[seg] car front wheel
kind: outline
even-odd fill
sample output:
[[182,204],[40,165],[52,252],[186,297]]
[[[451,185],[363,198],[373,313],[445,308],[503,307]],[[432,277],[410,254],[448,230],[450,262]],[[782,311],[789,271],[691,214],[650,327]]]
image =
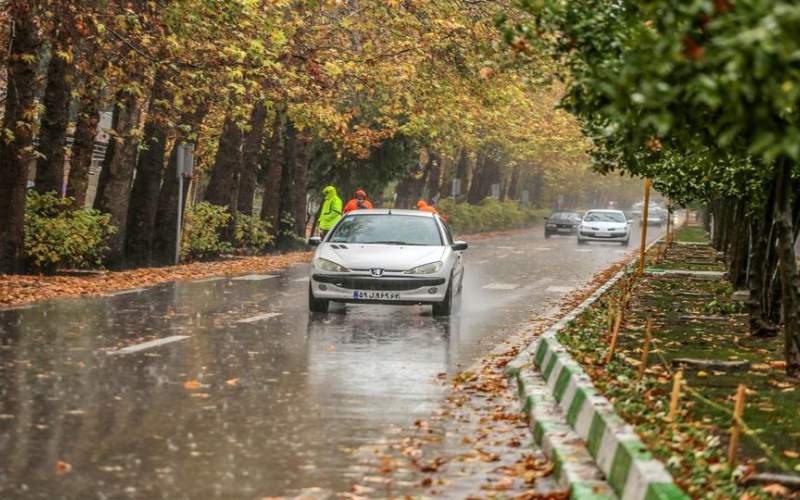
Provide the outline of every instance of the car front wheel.
[[329,300],[325,299],[319,299],[315,298],[312,291],[311,284],[309,284],[308,299],[309,311],[315,313],[324,313],[328,312],[329,304]]
[[577,241],[578,245],[586,245],[587,243],[587,241],[580,238],[578,238]]
[[435,303],[432,306],[432,311],[433,315],[439,317],[443,317],[450,316],[454,311],[454,293],[453,291],[452,276],[445,295],[445,299],[441,302]]
[[551,233],[549,231],[545,231],[544,234],[545,239],[549,239],[551,237]]

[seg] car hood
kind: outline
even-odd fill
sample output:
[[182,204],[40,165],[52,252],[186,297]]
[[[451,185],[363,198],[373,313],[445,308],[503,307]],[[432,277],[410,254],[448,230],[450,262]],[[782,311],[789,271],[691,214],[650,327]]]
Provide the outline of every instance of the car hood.
[[434,246],[355,244],[323,243],[317,252],[317,256],[336,262],[352,270],[378,268],[388,270],[405,271],[421,265],[442,260],[446,247]]
[[592,227],[606,230],[623,229],[626,227],[626,223],[616,222],[603,222],[597,221],[599,222],[583,222],[584,226]]

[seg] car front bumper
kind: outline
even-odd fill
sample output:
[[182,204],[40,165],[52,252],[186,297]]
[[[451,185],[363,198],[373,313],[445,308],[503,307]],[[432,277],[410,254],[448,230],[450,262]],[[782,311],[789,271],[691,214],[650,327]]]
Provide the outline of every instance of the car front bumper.
[[546,231],[552,233],[573,233],[577,231],[577,226],[559,225],[546,225],[545,228]]
[[629,238],[629,232],[603,232],[583,231],[579,231],[579,237],[581,240],[598,241],[627,241]]
[[437,303],[444,300],[447,292],[448,278],[440,276],[408,277],[394,276],[374,277],[367,275],[345,274],[325,274],[317,273],[312,275],[311,282],[312,292],[315,298],[352,303],[379,303],[402,304]]

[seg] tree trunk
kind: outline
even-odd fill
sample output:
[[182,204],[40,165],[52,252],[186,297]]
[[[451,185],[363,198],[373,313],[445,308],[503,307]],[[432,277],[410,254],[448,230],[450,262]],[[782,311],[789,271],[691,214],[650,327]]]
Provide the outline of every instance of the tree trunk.
[[481,150],[478,153],[476,162],[473,169],[467,197],[468,204],[478,204],[483,199],[485,191],[485,174],[487,159],[487,155],[485,151]]
[[252,108],[250,119],[250,129],[245,137],[242,149],[242,164],[239,187],[238,204],[238,212],[253,215],[253,206],[256,188],[260,154],[265,131],[266,107],[264,101],[257,101]]
[[[164,174],[163,180],[159,194],[155,219],[158,223],[155,228],[152,244],[151,255],[151,262],[155,265],[172,265],[175,261],[175,253],[177,226],[178,194],[178,186],[176,160],[177,148],[173,147]],[[195,111],[184,114],[181,118],[180,124],[189,128],[189,133],[179,131],[175,139],[175,145],[184,140],[192,140],[208,112],[208,105],[204,102]],[[183,200],[185,205],[188,191],[189,183],[185,182],[184,187]]]
[[273,231],[277,234],[278,228],[280,205],[280,190],[282,179],[282,169],[284,154],[284,143],[283,139],[285,115],[284,111],[279,109],[276,113],[272,127],[272,133],[270,143],[269,164],[264,181],[264,191],[261,210],[261,219],[270,225]]
[[86,88],[79,99],[79,108],[70,159],[69,174],[66,195],[74,199],[74,208],[81,208],[85,206],[90,172],[93,156],[94,144],[98,129],[99,117],[99,104],[100,98],[98,89],[93,89]]
[[300,131],[295,131],[295,150],[292,176],[293,180],[292,195],[292,199],[294,223],[294,234],[305,240],[306,238],[306,227],[308,222],[307,203],[307,173],[309,161],[309,151],[310,139],[306,134]]
[[441,156],[436,152],[432,150],[429,150],[429,159],[427,169],[427,184],[426,189],[429,200],[437,200],[440,194],[442,169],[441,168]]
[[745,200],[739,199],[734,201],[735,209],[734,225],[731,229],[732,236],[730,246],[730,256],[729,277],[730,281],[734,288],[738,290],[747,284],[747,265],[749,249],[749,239],[750,218],[747,212]]
[[149,265],[151,249],[156,220],[156,214],[166,152],[167,131],[168,125],[166,121],[167,105],[172,99],[172,94],[167,87],[167,76],[163,70],[159,70],[156,75],[150,97],[150,107],[144,129],[144,147],[139,156],[127,216],[127,231],[125,243],[125,258],[128,265],[135,267]]
[[95,209],[111,214],[111,223],[118,229],[111,238],[109,244],[110,249],[107,259],[108,266],[117,267],[122,265],[124,258],[124,248],[128,208],[132,178],[137,155],[138,145],[136,130],[139,124],[141,109],[141,101],[136,95],[120,92],[114,108],[114,116],[112,120],[113,133],[111,137],[104,161],[95,201]]
[[29,0],[11,0],[6,7],[13,28],[7,55],[7,95],[1,129],[13,132],[12,140],[0,140],[0,273],[14,273],[22,270],[24,251],[24,217],[27,175],[28,167],[34,156],[32,137],[35,115],[35,103],[34,98],[37,61],[37,31],[33,9],[36,2]]
[[519,188],[521,172],[521,165],[516,165],[513,169],[508,188],[507,192],[507,196],[513,200],[519,200],[520,198]]
[[284,151],[281,175],[281,182],[279,192],[279,207],[277,228],[277,244],[279,248],[286,249],[293,247],[293,237],[295,229],[294,222],[294,207],[293,198],[294,192],[293,177],[293,171],[295,166],[297,149],[296,130],[291,120],[286,120],[285,127],[285,136]]
[[211,170],[209,182],[205,194],[205,201],[215,205],[228,207],[229,212],[233,214],[232,196],[235,178],[238,171],[241,160],[242,132],[231,115],[227,115],[225,120],[213,166]]
[[769,183],[768,194],[761,215],[752,224],[755,228],[751,254],[748,281],[749,295],[748,304],[748,317],[751,336],[774,336],[779,328],[769,320],[769,304],[768,299],[772,270],[766,266],[769,261],[768,256],[774,246],[773,229],[775,202],[775,183]]
[[48,67],[43,103],[45,109],[42,118],[39,140],[39,151],[42,156],[37,160],[35,187],[39,193],[55,192],[59,196],[63,194],[66,134],[69,118],[69,109],[74,73],[74,64],[60,53],[69,53],[72,49],[72,38],[69,30],[63,25],[57,28],[54,36],[55,42],[51,50],[52,55]]
[[781,281],[781,296],[784,336],[784,351],[787,375],[794,377],[800,376],[800,310],[800,280],[794,248],[795,244],[792,215],[792,162],[787,158],[779,158],[776,167],[776,197],[775,210],[778,238],[779,269]]

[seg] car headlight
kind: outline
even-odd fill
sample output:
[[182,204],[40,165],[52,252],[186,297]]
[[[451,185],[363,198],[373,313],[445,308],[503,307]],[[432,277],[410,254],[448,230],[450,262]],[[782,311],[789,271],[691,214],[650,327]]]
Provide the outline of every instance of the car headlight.
[[314,266],[318,269],[325,271],[336,272],[349,272],[348,269],[334,262],[327,259],[321,258],[316,258],[314,261]]
[[405,272],[405,274],[432,274],[437,272],[441,270],[444,264],[440,261],[422,265],[414,268]]

